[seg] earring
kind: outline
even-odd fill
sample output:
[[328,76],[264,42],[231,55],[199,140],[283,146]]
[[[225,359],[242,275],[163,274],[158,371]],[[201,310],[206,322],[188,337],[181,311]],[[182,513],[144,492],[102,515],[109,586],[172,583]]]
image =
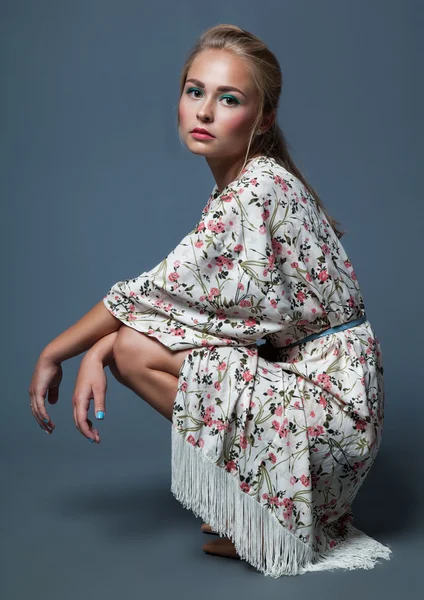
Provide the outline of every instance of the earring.
[[262,133],[261,129],[260,129],[256,131],[256,135],[260,135]]

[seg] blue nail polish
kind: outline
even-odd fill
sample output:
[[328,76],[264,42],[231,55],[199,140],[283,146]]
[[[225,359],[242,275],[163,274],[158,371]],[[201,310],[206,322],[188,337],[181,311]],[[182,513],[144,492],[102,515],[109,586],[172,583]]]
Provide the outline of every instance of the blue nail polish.
[[104,412],[102,411],[98,411],[96,415],[96,418],[99,419],[104,419]]
[[94,443],[94,440],[90,438],[87,439],[92,443]]
[[44,422],[47,423],[50,421],[48,419],[44,419]]

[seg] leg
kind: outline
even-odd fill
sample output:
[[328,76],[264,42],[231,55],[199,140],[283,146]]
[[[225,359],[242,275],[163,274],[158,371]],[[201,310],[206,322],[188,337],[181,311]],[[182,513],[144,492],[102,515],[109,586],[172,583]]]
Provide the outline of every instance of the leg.
[[[185,350],[173,352],[155,339],[126,326],[121,326],[113,348],[114,359],[109,365],[110,370],[117,380],[150,404],[155,409],[172,422],[173,405],[177,391],[179,373],[184,359],[190,350]],[[232,543],[228,538],[220,538],[214,542],[204,545],[202,549],[207,553],[230,557],[239,558]]]
[[133,391],[169,420],[172,421],[173,405],[177,391],[179,372],[184,359],[190,350],[172,351],[154,338],[137,331],[127,326],[123,325],[120,329],[113,348],[114,359],[110,364],[109,368],[118,381]]

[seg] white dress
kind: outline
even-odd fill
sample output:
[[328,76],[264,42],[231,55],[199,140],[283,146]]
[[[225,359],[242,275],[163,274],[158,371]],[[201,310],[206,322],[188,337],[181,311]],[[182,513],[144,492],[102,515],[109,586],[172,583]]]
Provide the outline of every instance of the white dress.
[[[172,491],[176,498],[221,535],[231,538],[240,557],[266,575],[277,577],[319,570],[373,568],[378,558],[389,559],[392,550],[353,527],[351,505],[374,460],[380,446],[384,416],[384,389],[381,347],[368,320],[359,325],[289,347],[294,341],[367,315],[353,265],[317,203],[300,181],[271,157],[261,156],[251,160],[238,178],[218,193],[216,184],[197,224],[157,266],[131,279],[115,283],[104,299],[105,306],[123,323],[160,341],[171,350],[191,349],[181,367],[172,420]],[[256,343],[263,338],[274,351],[271,359]]]

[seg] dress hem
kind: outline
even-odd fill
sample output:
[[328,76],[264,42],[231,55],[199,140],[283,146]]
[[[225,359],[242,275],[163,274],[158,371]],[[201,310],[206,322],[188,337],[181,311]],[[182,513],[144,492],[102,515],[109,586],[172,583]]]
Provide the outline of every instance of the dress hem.
[[[172,439],[172,473],[171,492],[182,505],[209,524],[220,537],[226,536],[231,539],[240,558],[245,560],[266,576],[278,578],[284,575],[300,575],[311,571],[332,570],[340,568],[349,570],[374,568],[379,558],[390,560],[391,548],[380,543],[359,530],[350,523],[346,524],[347,537],[331,550],[324,553],[318,553],[283,526],[269,509],[240,489],[236,478],[229,472],[215,464],[200,448],[189,443],[172,423],[171,433]],[[262,531],[265,544],[257,544]]]

